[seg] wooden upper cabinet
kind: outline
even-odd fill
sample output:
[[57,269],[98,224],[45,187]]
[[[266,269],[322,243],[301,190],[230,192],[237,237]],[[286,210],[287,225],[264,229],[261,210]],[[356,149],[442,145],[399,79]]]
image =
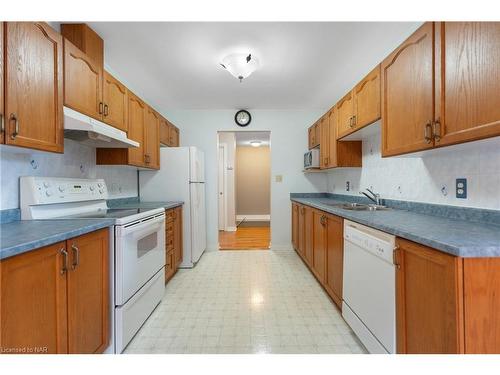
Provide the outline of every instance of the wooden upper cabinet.
[[435,108],[435,141],[437,146],[441,146],[500,135],[500,22],[438,22],[435,26],[435,73],[436,97]]
[[40,350],[40,353],[67,353],[67,284],[66,273],[63,269],[64,263],[64,253],[67,249],[64,241],[28,253],[15,256],[1,261],[0,305],[1,313],[0,347],[4,349],[25,348],[29,350]]
[[319,281],[323,284],[325,280],[326,272],[326,258],[327,222],[327,218],[325,214],[321,211],[313,210],[313,239],[312,243],[313,247],[313,256],[312,269]]
[[61,36],[45,23],[31,22],[6,22],[4,26],[5,56],[5,82],[3,86],[5,90],[5,117],[4,121],[5,129],[4,139],[7,144],[54,152],[63,152],[64,143],[63,125],[63,44]]
[[128,131],[128,111],[127,88],[110,74],[106,71],[104,71],[103,82],[103,101],[104,105],[103,110],[103,121],[108,124],[126,132]]
[[104,41],[100,36],[85,23],[74,23],[72,24],[61,24],[61,33],[63,37],[69,40],[79,49],[83,52],[91,59],[101,66],[104,64]]
[[353,91],[348,92],[336,105],[338,119],[337,120],[337,138],[340,138],[350,133],[353,126],[354,106]]
[[434,26],[432,22],[428,22],[423,25],[381,63],[382,137],[382,156],[388,156],[402,154],[427,149],[433,147],[432,132],[432,124],[434,111],[433,100],[434,87],[433,74],[434,65],[433,52],[433,32]]
[[4,144],[5,124],[4,101],[4,47],[3,49],[4,41],[4,22],[0,22],[0,144]]
[[319,121],[309,127],[308,132],[308,143],[309,149],[311,149],[317,147],[320,143],[320,138]]
[[68,353],[90,354],[103,352],[109,344],[110,333],[109,286],[109,250],[108,241],[109,232],[107,228],[99,231],[89,233],[67,241],[67,250],[70,258],[67,287],[68,293]]
[[96,119],[101,120],[104,110],[102,96],[102,89],[103,67],[79,49],[66,38],[64,40],[64,105]]
[[464,327],[463,316],[463,294],[462,259],[429,248],[406,240],[398,239],[397,262],[399,266],[396,273],[397,306],[396,310],[397,324],[397,353],[464,353],[463,331]]
[[146,108],[146,104],[139,98],[129,91],[128,96],[128,137],[140,143],[140,146],[136,148],[128,148],[128,163],[137,166],[144,166],[145,164],[144,160],[145,148],[145,130]]
[[144,161],[146,165],[151,168],[159,169],[159,146],[160,148],[159,139],[159,115],[155,112],[153,108],[147,106],[146,110],[145,131],[145,140]]
[[343,219],[340,217],[332,215],[326,215],[327,224],[326,259],[326,267],[325,288],[330,296],[339,308],[342,308],[343,269]]
[[170,146],[173,147],[179,147],[180,143],[180,138],[179,129],[175,126],[171,124],[170,125]]
[[380,119],[381,115],[380,98],[380,65],[379,65],[374,69],[359,83],[354,87],[354,109],[353,128],[357,130]]
[[160,123],[159,127],[160,137],[160,143],[165,146],[170,146],[170,125],[168,121],[164,118],[160,116]]
[[320,168],[322,169],[329,168],[330,164],[330,154],[329,133],[330,133],[328,113],[321,118],[319,123],[320,141]]

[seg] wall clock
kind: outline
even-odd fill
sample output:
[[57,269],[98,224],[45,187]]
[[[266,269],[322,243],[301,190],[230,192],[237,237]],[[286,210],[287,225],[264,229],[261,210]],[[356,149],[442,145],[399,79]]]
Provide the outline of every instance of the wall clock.
[[235,121],[237,125],[241,127],[245,127],[249,125],[251,121],[251,116],[249,112],[245,110],[239,110],[235,115]]

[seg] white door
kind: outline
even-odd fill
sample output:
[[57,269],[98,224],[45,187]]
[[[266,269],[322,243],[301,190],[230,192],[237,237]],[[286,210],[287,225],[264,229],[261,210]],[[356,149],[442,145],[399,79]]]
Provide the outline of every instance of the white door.
[[218,219],[218,230],[225,230],[225,162],[224,158],[225,154],[223,145],[219,145],[218,164],[218,214],[219,212]]
[[206,224],[205,201],[205,183],[190,183],[191,207],[191,259],[192,263],[196,263],[199,259],[206,248]]

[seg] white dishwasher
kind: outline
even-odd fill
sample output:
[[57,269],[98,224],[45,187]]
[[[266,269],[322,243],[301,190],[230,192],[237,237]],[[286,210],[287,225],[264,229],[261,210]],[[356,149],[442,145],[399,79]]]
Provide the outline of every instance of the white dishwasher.
[[395,267],[393,263],[393,253],[395,246],[395,236],[344,219],[344,259],[343,282],[343,304],[342,315],[370,353],[396,353],[395,293]]

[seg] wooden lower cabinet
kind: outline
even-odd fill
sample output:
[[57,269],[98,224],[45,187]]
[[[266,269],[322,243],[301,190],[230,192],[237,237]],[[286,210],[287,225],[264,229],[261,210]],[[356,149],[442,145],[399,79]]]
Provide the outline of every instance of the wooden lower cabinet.
[[183,259],[183,250],[182,211],[182,206],[178,206],[178,207],[166,210],[166,256],[165,279],[167,283],[175,274]]
[[337,306],[341,309],[342,307],[343,270],[343,248],[344,244],[343,239],[343,219],[340,217],[328,214],[326,217],[327,224],[326,243],[326,274],[324,287]]
[[402,239],[397,239],[396,261],[399,266],[396,276],[397,304],[396,312],[397,318],[397,353],[476,353],[500,353],[500,276],[500,258],[460,258]]
[[109,232],[107,228],[9,258],[1,261],[1,322],[0,347],[2,352],[39,353],[101,353],[109,344],[110,333],[109,290]]
[[299,230],[298,231],[299,210],[299,205],[295,203],[292,203],[292,245],[295,250],[298,250],[298,236]]
[[297,245],[295,249],[299,255],[327,292],[337,306],[341,309],[342,303],[343,252],[343,219],[339,217],[294,202],[292,205],[292,214],[295,210],[297,216],[297,220],[291,222],[296,224],[292,232],[296,232],[296,238]]
[[317,210],[313,210],[313,255],[312,270],[315,275],[322,285],[325,281],[326,269],[326,249],[327,237],[326,239],[327,231],[327,220],[326,216],[324,212]]

